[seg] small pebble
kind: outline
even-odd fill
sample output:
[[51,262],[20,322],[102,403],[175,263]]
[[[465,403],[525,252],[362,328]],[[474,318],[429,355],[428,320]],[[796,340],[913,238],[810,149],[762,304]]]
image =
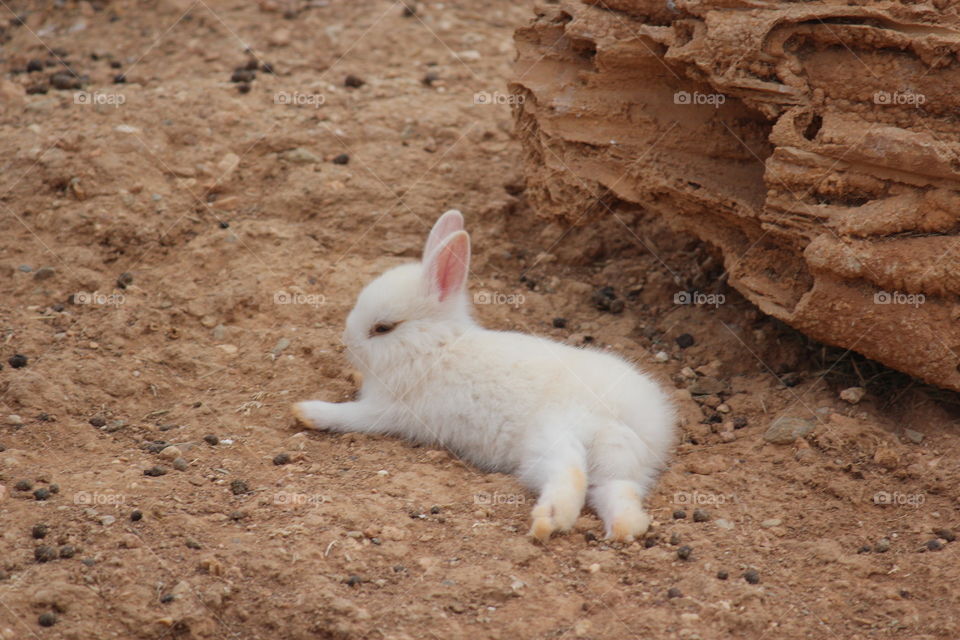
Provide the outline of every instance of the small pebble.
[[203,437],[204,441],[213,446],[219,444],[219,439],[216,435],[208,434]]
[[88,567],[92,567],[96,565],[96,561],[94,558],[86,557],[88,558],[83,558],[81,561],[84,565]]
[[181,472],[185,471],[189,468],[189,464],[187,460],[182,457],[177,457],[172,461],[172,465],[174,469]]
[[40,626],[45,627],[51,627],[55,625],[57,621],[57,618],[55,614],[51,612],[43,612],[38,618],[38,622]]
[[148,469],[144,470],[143,475],[151,477],[157,477],[165,475],[167,472],[163,467],[155,466]]
[[32,493],[37,501],[44,501],[50,498],[51,492],[46,488],[38,488]]
[[229,228],[230,224],[228,221],[220,221],[218,224],[219,228],[224,229],[225,229]]
[[127,79],[125,73],[122,73],[114,75],[112,80],[114,84],[125,84]]
[[758,572],[754,569],[750,569],[743,574],[744,579],[751,584],[758,584],[760,581],[760,576]]
[[256,73],[252,70],[240,68],[234,71],[231,76],[230,81],[234,83],[249,83],[256,79]]
[[25,479],[17,482],[14,486],[15,489],[19,491],[28,491],[32,490],[34,485],[30,480]]
[[673,519],[685,519],[687,516],[686,512],[683,510],[675,510],[672,515]]
[[44,70],[44,65],[42,60],[36,59],[32,59],[27,62],[26,71],[30,73]]
[[351,587],[355,587],[359,585],[363,582],[362,578],[356,575],[352,575],[346,580],[346,584]]
[[139,510],[135,510],[131,512],[130,517],[131,521],[136,522],[142,520],[143,516],[143,513]]
[[36,561],[43,563],[51,561],[57,558],[57,552],[53,547],[46,545],[40,545],[34,549],[34,556]]
[[682,593],[680,589],[676,587],[671,587],[667,592],[667,597],[672,599],[673,598],[677,598],[682,597]]
[[657,538],[652,536],[644,538],[644,548],[651,548],[657,545]]
[[335,164],[340,165],[344,165],[348,164],[350,160],[350,156],[346,153],[341,153],[334,157],[332,161]]
[[870,545],[866,544],[860,546],[857,551],[858,554],[862,554],[870,552],[872,548]]
[[284,452],[285,453],[280,453],[274,456],[273,460],[273,464],[279,466],[287,464],[292,460],[289,454]]
[[702,508],[694,509],[693,516],[693,522],[706,522],[710,520],[709,512]]
[[938,528],[933,530],[933,532],[937,537],[945,540],[948,542],[954,542],[957,538],[956,534],[953,530],[944,528]]
[[734,429],[738,430],[743,428],[747,426],[748,422],[747,418],[742,416],[738,416],[733,418],[733,425]]
[[684,560],[688,560],[692,552],[692,548],[687,545],[682,545],[677,551],[677,555],[679,559]]
[[112,515],[102,515],[99,520],[103,526],[110,526],[116,522],[116,517]]
[[723,570],[719,570],[716,575],[717,579],[722,580],[727,580],[729,576],[728,572]]
[[45,538],[49,531],[49,526],[45,524],[35,524],[31,530],[31,534],[34,539],[40,539]]
[[67,544],[60,547],[59,552],[59,557],[65,559],[73,558],[76,553],[76,548],[72,545]]
[[134,277],[130,272],[122,272],[118,277],[116,283],[118,287],[122,289],[126,289],[129,285],[133,283]]
[[58,484],[54,483],[50,484],[48,488],[51,494],[59,494],[60,490],[60,488]]
[[435,505],[430,508],[430,513],[435,515],[440,513],[441,512],[441,508],[440,507]]
[[7,423],[13,426],[22,426],[24,423],[22,417],[16,414],[10,414],[7,419]]
[[12,368],[17,369],[21,368],[26,367],[28,363],[28,357],[22,354],[15,354],[8,359],[8,363]]
[[587,543],[595,542],[598,539],[595,533],[591,531],[589,531],[584,534],[584,538]]
[[567,319],[560,317],[555,317],[552,321],[552,326],[555,328],[562,329],[567,326]]
[[670,544],[675,546],[681,543],[681,536],[677,533],[673,533],[671,536],[670,540]]
[[664,363],[670,360],[669,354],[665,351],[660,351],[655,354],[654,359],[658,362]]
[[358,88],[366,84],[364,80],[353,74],[346,75],[344,82],[344,86],[351,88]]
[[246,482],[238,479],[239,480],[233,480],[230,485],[231,492],[235,495],[240,495],[244,494],[249,493],[249,489]]
[[175,598],[175,597],[172,593],[168,593],[163,595],[162,595],[159,600],[160,602],[164,604],[172,602]]
[[693,336],[687,332],[676,337],[675,341],[680,348],[683,349],[689,348],[695,344],[695,340]]
[[881,538],[873,547],[873,551],[880,553],[884,553],[888,551],[891,547],[891,541],[886,538]]
[[939,551],[943,549],[945,545],[940,539],[931,539],[925,543],[925,548],[930,551]]
[[188,538],[185,543],[188,548],[198,550],[202,548],[199,542],[191,538]]
[[242,94],[246,94],[250,92],[252,88],[250,84],[245,82],[243,83],[238,83],[237,88],[238,92]]

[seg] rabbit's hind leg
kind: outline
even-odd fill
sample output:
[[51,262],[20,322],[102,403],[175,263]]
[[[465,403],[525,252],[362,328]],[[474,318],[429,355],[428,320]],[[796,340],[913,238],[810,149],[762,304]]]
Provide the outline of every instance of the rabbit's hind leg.
[[520,473],[521,480],[539,490],[539,497],[532,511],[532,524],[529,534],[538,541],[545,542],[554,532],[570,530],[579,516],[585,503],[587,483],[585,450],[581,443],[569,436],[562,435],[552,443],[543,443],[543,447],[532,453],[530,460],[525,461]]

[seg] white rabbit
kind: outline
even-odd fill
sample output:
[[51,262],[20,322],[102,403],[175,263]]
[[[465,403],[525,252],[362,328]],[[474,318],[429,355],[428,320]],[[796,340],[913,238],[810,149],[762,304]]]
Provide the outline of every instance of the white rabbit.
[[531,535],[542,542],[556,531],[570,530],[587,500],[604,521],[606,537],[627,542],[645,534],[650,522],[641,502],[663,465],[674,440],[675,413],[666,393],[653,381],[616,356],[594,350],[580,349],[524,334],[483,329],[472,319],[466,286],[471,248],[460,211],[450,210],[437,221],[425,246],[422,263],[403,264],[388,271],[364,287],[347,319],[344,337],[350,359],[364,374],[358,401],[342,403],[311,401],[294,404],[293,413],[304,425],[321,430],[393,434],[423,443],[439,444],[485,470],[513,473],[540,496],[532,512]]

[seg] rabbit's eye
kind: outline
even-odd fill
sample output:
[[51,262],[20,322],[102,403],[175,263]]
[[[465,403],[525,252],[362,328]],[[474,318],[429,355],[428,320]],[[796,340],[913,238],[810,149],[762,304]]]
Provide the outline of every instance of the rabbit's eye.
[[370,332],[370,336],[373,337],[373,336],[386,334],[392,331],[397,325],[397,323],[389,322],[385,322],[381,323],[378,323],[373,326]]

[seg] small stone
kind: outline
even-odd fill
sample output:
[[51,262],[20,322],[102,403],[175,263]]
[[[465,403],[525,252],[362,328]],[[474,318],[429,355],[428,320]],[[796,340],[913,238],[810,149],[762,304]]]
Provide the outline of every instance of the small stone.
[[173,460],[181,456],[182,453],[179,447],[172,445],[170,445],[161,450],[158,454],[159,457],[168,460]]
[[673,598],[677,598],[682,597],[682,593],[680,589],[676,587],[670,587],[667,592],[667,597],[672,599]]
[[38,488],[32,493],[37,501],[44,501],[50,498],[51,492],[46,488]]
[[117,419],[109,421],[103,428],[103,431],[107,433],[114,433],[122,429],[126,425],[126,421]]
[[931,551],[939,551],[943,549],[945,545],[940,539],[931,539],[924,544],[926,550]]
[[157,477],[165,475],[167,472],[163,467],[155,466],[150,468],[143,471],[143,475],[150,477]]
[[34,556],[36,561],[43,563],[51,561],[57,558],[57,552],[53,547],[46,545],[40,545],[34,549]]
[[229,80],[234,83],[248,83],[254,81],[256,77],[255,71],[244,68],[239,68],[234,71]]
[[131,521],[136,522],[142,520],[143,516],[143,515],[142,511],[138,510],[133,510],[130,515],[130,519]]
[[31,265],[23,264],[18,266],[18,270],[21,272],[26,273],[30,273],[33,269]]
[[191,549],[198,550],[202,548],[200,543],[194,539],[188,538],[185,543],[186,547]]
[[857,551],[858,554],[862,554],[869,553],[872,549],[870,545],[866,544],[860,546]]
[[924,438],[924,434],[915,430],[909,429],[904,429],[904,435],[910,442],[914,444],[921,444]]
[[675,341],[680,348],[683,349],[689,348],[695,344],[695,340],[693,336],[687,332],[676,337]]
[[761,521],[761,526],[767,528],[771,528],[779,526],[782,524],[782,520],[779,518],[772,518]]
[[693,522],[706,522],[710,520],[710,516],[708,511],[702,508],[694,509],[693,516]]
[[49,531],[49,526],[45,524],[39,523],[33,526],[31,530],[31,534],[34,539],[40,539],[45,538]]
[[687,545],[682,545],[684,546],[679,547],[677,551],[677,557],[682,560],[688,560],[690,557],[693,551],[691,547]]
[[55,625],[57,621],[57,618],[55,614],[51,612],[43,612],[38,618],[38,624],[43,627],[51,627]]
[[28,491],[32,490],[34,485],[30,480],[25,479],[17,482],[14,486],[15,489],[19,491]]
[[560,317],[555,317],[552,321],[552,325],[554,328],[561,329],[566,328],[567,324],[567,319]]
[[235,495],[241,495],[246,494],[250,492],[249,488],[246,482],[242,480],[238,479],[232,481],[230,485],[231,492]]
[[601,565],[598,563],[592,563],[588,568],[588,572],[594,574],[594,573],[598,573],[601,569]]
[[851,404],[858,404],[863,398],[866,392],[866,390],[862,387],[850,387],[841,391],[839,395],[840,399]]
[[709,395],[716,395],[726,391],[726,384],[717,378],[707,377],[703,377],[696,380],[687,387],[692,395],[700,396]]
[[118,277],[116,281],[117,286],[122,289],[126,289],[129,285],[133,283],[135,277],[129,272],[122,272]]
[[813,420],[804,418],[788,416],[781,416],[775,420],[764,434],[763,439],[770,443],[782,445],[791,444],[799,438],[801,438],[813,431],[815,424]]
[[939,538],[946,540],[948,542],[954,542],[957,538],[956,534],[953,530],[945,528],[937,528],[933,529],[933,533]]
[[35,272],[33,276],[35,280],[40,281],[46,280],[54,276],[56,272],[54,268],[48,266],[44,266],[39,269]]
[[205,442],[212,446],[219,444],[219,439],[216,435],[210,434],[206,434],[203,438]]
[[185,458],[181,457],[177,457],[172,461],[172,465],[174,469],[181,472],[186,471],[189,467],[189,463]]
[[683,510],[675,510],[672,515],[673,519],[685,519],[687,516],[686,512]]
[[280,155],[281,158],[289,162],[297,164],[308,164],[321,162],[321,160],[318,156],[306,149],[301,147],[297,147],[283,152]]
[[162,595],[159,600],[161,603],[166,604],[171,602],[174,601],[175,597],[172,593],[168,593],[163,595]]
[[17,369],[21,368],[26,367],[28,363],[28,357],[22,354],[15,354],[8,359],[8,363],[12,368]]
[[589,531],[584,534],[584,539],[586,543],[596,542],[598,539],[595,533],[591,531]]
[[350,575],[345,582],[348,586],[353,587],[359,586],[363,582],[362,578],[356,575]]
[[660,350],[655,354],[654,359],[658,362],[662,363],[669,362],[670,358],[669,354],[665,351]]
[[653,536],[645,537],[643,542],[644,548],[648,549],[653,547],[657,545],[658,541],[657,537]]
[[748,422],[747,418],[742,416],[737,416],[733,418],[733,426],[735,430],[741,429],[747,426]]
[[100,428],[106,425],[106,420],[102,417],[94,417],[89,420],[89,424],[97,428]]
[[719,570],[716,575],[717,579],[722,580],[727,580],[729,576],[728,572],[723,570]]
[[344,86],[351,88],[358,88],[366,84],[364,80],[353,74],[350,74],[345,77]]
[[101,524],[104,526],[110,526],[116,522],[116,517],[112,515],[104,515],[99,518]]
[[7,419],[7,423],[13,426],[22,426],[24,423],[22,417],[16,414],[10,414]]
[[750,584],[758,584],[760,581],[760,575],[755,569],[751,569],[746,571],[743,575],[744,579]]
[[57,494],[60,492],[60,488],[58,484],[54,483],[50,484],[48,488],[51,494]]
[[674,546],[679,545],[681,541],[681,537],[679,533],[673,532],[675,533],[672,533],[670,538],[669,543]]
[[59,557],[63,559],[69,559],[74,557],[76,553],[76,548],[72,545],[67,544],[61,546],[58,553]]
[[273,459],[273,464],[279,466],[284,465],[289,463],[291,459],[290,455],[287,453],[280,453],[275,455]]
[[885,553],[890,550],[891,546],[891,541],[886,538],[882,538],[876,542],[872,549],[874,552],[881,553]]
[[348,164],[350,160],[350,156],[346,153],[341,153],[334,157],[332,161],[335,164],[340,165],[344,165]]
[[62,90],[74,90],[82,88],[82,84],[79,78],[70,73],[55,73],[50,79],[50,83],[55,89]]
[[720,518],[714,521],[714,524],[718,527],[727,530],[733,530],[735,527],[734,523],[728,520]]

